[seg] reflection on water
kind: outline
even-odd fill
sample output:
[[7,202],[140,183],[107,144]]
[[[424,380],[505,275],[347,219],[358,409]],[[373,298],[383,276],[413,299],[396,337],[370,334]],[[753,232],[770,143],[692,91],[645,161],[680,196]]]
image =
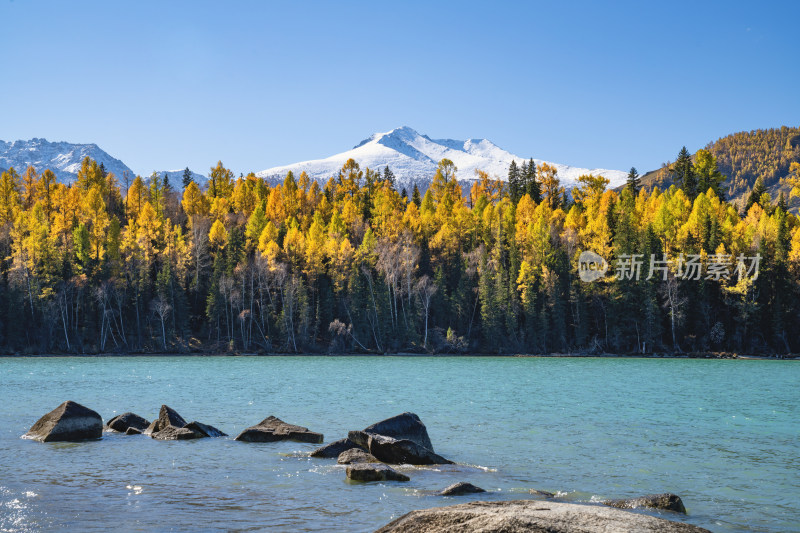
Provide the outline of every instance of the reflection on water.
[[[718,531],[800,531],[797,421],[800,408],[800,367],[796,362],[584,359],[441,358],[341,358],[112,357],[92,358],[0,359],[0,531],[107,531],[110,514],[119,529],[214,530],[370,531],[412,509],[476,500],[541,499],[532,489],[556,493],[562,500],[587,502],[670,490],[682,496],[690,514],[684,520]],[[307,457],[314,445],[299,443],[244,444],[228,438],[167,442],[106,432],[99,442],[42,444],[19,438],[38,417],[68,398],[99,411],[106,420],[127,410],[152,418],[164,402],[187,418],[211,424],[232,435],[270,415],[325,433],[326,443],[401,411],[416,411],[427,425],[437,452],[460,464],[431,467],[398,467],[412,479],[407,483],[346,483],[343,467],[334,461]],[[437,491],[460,480],[486,488],[488,493],[451,498],[436,496]]]

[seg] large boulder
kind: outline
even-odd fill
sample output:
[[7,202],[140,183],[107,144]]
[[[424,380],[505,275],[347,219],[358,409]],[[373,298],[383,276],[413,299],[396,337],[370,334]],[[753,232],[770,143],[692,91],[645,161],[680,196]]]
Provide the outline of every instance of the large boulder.
[[343,452],[337,457],[337,464],[371,463],[379,463],[380,461],[371,454],[359,448],[353,448]]
[[423,447],[412,441],[404,439],[400,440],[387,436],[375,434],[370,434],[368,440],[368,451],[379,460],[386,463],[395,464],[429,465],[438,464],[452,464],[452,462],[440,456],[427,448]]
[[337,458],[344,452],[351,449],[364,449],[359,446],[348,438],[345,438],[332,442],[317,449],[311,452],[311,457],[326,458]]
[[486,492],[485,490],[470,483],[466,482],[458,482],[447,487],[440,492],[439,495],[444,496],[453,496]]
[[409,533],[413,532],[440,533],[480,531],[484,532],[525,533],[533,532],[548,533],[596,533],[614,531],[674,533],[711,533],[705,529],[691,525],[601,506],[527,500],[518,501],[474,502],[452,506],[413,511],[393,521],[380,529],[375,533]]
[[67,441],[76,441],[98,439],[102,438],[103,424],[102,417],[96,412],[82,405],[72,401],[66,401],[39,419],[23,437],[44,442]]
[[378,463],[356,463],[348,466],[346,470],[347,478],[354,481],[366,482],[381,481],[409,481],[409,477],[396,471],[387,465]]
[[274,416],[270,416],[254,426],[247,428],[238,435],[234,440],[248,442],[272,442],[288,440],[318,444],[323,443],[323,434],[312,432],[307,428],[286,423]]
[[383,435],[400,440],[410,440],[423,447],[434,452],[434,448],[428,434],[426,427],[415,413],[406,412],[371,425],[364,429],[364,432]]
[[680,497],[671,493],[664,493],[662,494],[655,494],[647,495],[635,498],[607,500],[601,503],[605,505],[622,509],[632,509],[644,507],[671,511],[686,514],[686,509]]
[[150,422],[140,416],[130,412],[127,412],[120,415],[117,415],[107,422],[107,427],[118,432],[126,433],[129,428],[133,428],[139,430],[140,433],[147,429],[150,424]]

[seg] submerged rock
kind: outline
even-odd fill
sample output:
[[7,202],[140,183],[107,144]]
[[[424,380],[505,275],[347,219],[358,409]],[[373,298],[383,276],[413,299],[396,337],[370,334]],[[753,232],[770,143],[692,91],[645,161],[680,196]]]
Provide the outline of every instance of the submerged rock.
[[427,448],[423,447],[412,441],[404,439],[399,440],[388,436],[373,434],[369,434],[368,447],[369,452],[379,460],[387,463],[394,464],[429,465],[438,464],[452,464],[452,462],[440,456]]
[[126,433],[129,428],[133,428],[139,430],[138,432],[140,433],[147,429],[150,424],[151,423],[142,417],[131,412],[127,412],[114,417],[105,424],[111,429],[118,432]]
[[219,437],[226,436],[228,435],[217,428],[213,426],[201,423],[197,421],[194,421],[184,426],[185,429],[189,429],[196,432],[201,434],[205,437]]
[[633,509],[642,507],[665,510],[686,514],[686,509],[680,497],[671,493],[664,493],[662,494],[655,494],[647,495],[635,498],[608,500],[601,502],[605,505],[622,509]]
[[175,426],[169,426],[151,435],[155,440],[188,440],[206,437],[206,435],[185,427],[180,428]]
[[556,494],[551,492],[535,489],[531,489],[530,488],[529,493],[536,496],[540,496],[546,498],[553,498],[557,495]]
[[711,533],[704,528],[645,515],[599,506],[529,500],[522,501],[476,502],[432,509],[412,511],[381,528],[375,533],[407,533],[424,531],[428,533],[441,533],[478,531],[511,533],[536,532],[559,533],[605,533],[611,531],[624,531],[674,533]]
[[368,463],[379,463],[380,461],[371,454],[359,448],[352,448],[341,453],[337,459],[338,464]]
[[72,401],[66,401],[53,410],[40,418],[23,437],[44,442],[69,441],[76,441],[98,439],[102,437],[103,426],[102,417],[96,412],[82,405]]
[[369,426],[363,430],[365,433],[380,434],[400,440],[409,440],[429,450],[434,451],[434,448],[430,439],[425,425],[415,413],[406,412],[376,423]]
[[125,431],[125,435],[136,435],[143,434],[143,431],[140,430],[134,427],[130,427]]
[[486,492],[485,490],[470,483],[464,482],[458,482],[443,489],[439,494],[443,496],[454,496],[467,494],[480,493]]
[[254,426],[247,428],[238,435],[234,440],[248,442],[273,442],[287,440],[319,444],[323,443],[323,434],[312,432],[307,428],[286,423],[274,416],[270,416]]
[[311,452],[311,457],[326,458],[337,458],[344,452],[351,449],[363,449],[348,438],[344,438],[330,443],[319,448]]
[[396,471],[387,465],[378,463],[355,463],[347,467],[346,472],[347,478],[356,481],[366,482],[383,481],[410,481],[409,477]]

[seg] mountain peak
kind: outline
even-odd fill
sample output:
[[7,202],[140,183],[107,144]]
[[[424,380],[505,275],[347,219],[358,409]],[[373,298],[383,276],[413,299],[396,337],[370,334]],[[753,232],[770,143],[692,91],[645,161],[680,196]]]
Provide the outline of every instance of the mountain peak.
[[[519,164],[532,158],[516,156],[484,138],[472,138],[467,140],[443,139],[433,139],[408,126],[402,126],[386,132],[375,133],[363,140],[352,149],[326,158],[301,162],[267,169],[257,173],[261,177],[281,179],[291,170],[295,175],[305,171],[313,180],[324,181],[335,175],[348,159],[353,159],[362,166],[378,170],[389,166],[399,183],[408,184],[430,180],[440,160],[446,158],[452,160],[458,169],[458,178],[462,180],[475,179],[477,170],[485,171],[493,178],[505,180],[511,160],[516,160]],[[534,159],[536,165],[545,162],[558,168],[558,174],[565,186],[572,187],[581,174],[601,174],[611,181],[611,187],[625,182],[626,172],[613,170],[580,168]]]

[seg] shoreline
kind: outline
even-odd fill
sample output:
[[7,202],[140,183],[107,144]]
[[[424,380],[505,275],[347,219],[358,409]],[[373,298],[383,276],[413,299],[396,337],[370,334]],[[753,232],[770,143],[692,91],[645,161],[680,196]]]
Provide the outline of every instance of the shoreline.
[[0,354],[0,358],[48,358],[65,357],[88,358],[143,357],[330,357],[334,358],[351,357],[421,357],[444,358],[476,357],[489,358],[566,358],[647,359],[699,359],[722,360],[773,360],[777,361],[800,360],[800,355],[792,354],[783,356],[771,355],[705,352],[642,354],[603,354],[569,353],[529,354],[508,353],[502,354],[480,353],[456,354],[457,353],[436,354],[405,352],[379,354],[375,353],[305,353],[211,352],[125,352],[122,353],[57,353],[35,354]]

